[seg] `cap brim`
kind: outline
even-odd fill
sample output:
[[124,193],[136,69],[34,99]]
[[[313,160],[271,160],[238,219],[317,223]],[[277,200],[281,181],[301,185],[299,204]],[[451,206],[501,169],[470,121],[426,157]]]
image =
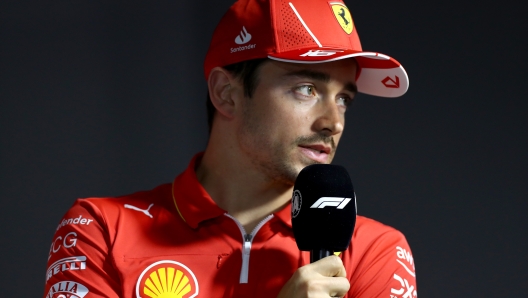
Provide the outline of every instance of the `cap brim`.
[[293,63],[299,63],[310,64],[330,62],[350,58],[355,58],[360,68],[360,73],[356,80],[356,84],[358,88],[358,92],[376,96],[393,98],[401,96],[408,90],[409,84],[409,80],[406,72],[402,65],[393,58],[383,54],[374,52],[362,52],[344,49],[320,48],[306,49],[290,51],[269,55],[268,58],[278,61]]

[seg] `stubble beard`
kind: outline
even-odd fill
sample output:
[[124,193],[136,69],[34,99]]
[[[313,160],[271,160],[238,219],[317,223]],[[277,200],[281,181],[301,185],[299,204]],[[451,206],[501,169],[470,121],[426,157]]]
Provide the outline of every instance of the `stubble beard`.
[[301,169],[297,169],[289,155],[297,145],[293,144],[286,145],[284,144],[276,144],[266,137],[274,132],[269,131],[269,128],[256,121],[249,111],[252,108],[246,106],[244,113],[243,122],[238,132],[240,146],[242,151],[248,158],[255,168],[263,173],[269,181],[289,186],[293,186],[297,176]]
[[[268,128],[264,126],[257,121],[250,115],[249,108],[244,109],[244,117],[242,125],[238,132],[241,148],[255,168],[261,171],[271,181],[290,186],[293,186],[300,171],[306,166],[318,163],[308,158],[303,158],[299,162],[293,159],[292,152],[298,149],[300,144],[310,144],[320,142],[330,145],[332,149],[329,158],[329,163],[333,158],[336,148],[333,137],[320,134],[316,134],[309,136],[302,136],[297,138],[288,145],[272,143],[269,139],[258,137],[268,135],[275,132],[270,132]],[[296,162],[302,163],[296,166]]]

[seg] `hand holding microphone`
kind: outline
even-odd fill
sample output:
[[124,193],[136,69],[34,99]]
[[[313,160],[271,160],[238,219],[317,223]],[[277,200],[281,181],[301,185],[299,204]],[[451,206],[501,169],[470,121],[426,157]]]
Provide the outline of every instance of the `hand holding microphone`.
[[310,264],[299,268],[283,287],[280,292],[277,298],[292,298],[319,297],[323,298],[334,297],[342,297],[348,292],[350,285],[346,275],[345,269],[339,257],[335,256],[330,256]]
[[296,180],[292,197],[292,223],[294,235],[299,249],[305,251],[310,251],[310,264],[299,268],[281,290],[278,297],[307,297],[309,292],[311,297],[343,297],[350,287],[343,264],[340,258],[332,255],[337,252],[346,250],[350,243],[356,220],[356,206],[354,190],[348,173],[344,167],[334,165],[316,164],[305,167],[299,174]]

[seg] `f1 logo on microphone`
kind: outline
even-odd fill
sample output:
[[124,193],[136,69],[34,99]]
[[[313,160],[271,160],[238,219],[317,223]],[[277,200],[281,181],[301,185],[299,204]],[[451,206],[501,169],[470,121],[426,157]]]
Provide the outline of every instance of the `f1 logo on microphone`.
[[343,209],[351,200],[351,198],[347,198],[329,197],[321,197],[309,208],[316,208],[320,209],[324,208],[328,206],[335,207],[337,207],[337,209]]

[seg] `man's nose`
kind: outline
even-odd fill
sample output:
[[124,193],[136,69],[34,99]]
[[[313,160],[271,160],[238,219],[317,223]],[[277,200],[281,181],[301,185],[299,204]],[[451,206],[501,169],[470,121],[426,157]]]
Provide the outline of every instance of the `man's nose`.
[[325,100],[320,102],[319,113],[313,127],[315,131],[321,133],[325,135],[330,136],[338,134],[343,132],[344,126],[344,114],[340,110],[339,106],[332,100]]

